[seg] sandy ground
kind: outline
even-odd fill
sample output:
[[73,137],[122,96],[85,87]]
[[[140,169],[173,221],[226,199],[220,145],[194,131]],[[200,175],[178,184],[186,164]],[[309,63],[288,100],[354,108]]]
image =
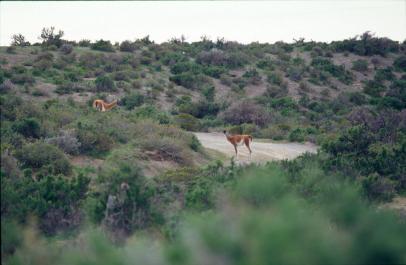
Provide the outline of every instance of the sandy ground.
[[[250,160],[248,149],[244,146],[238,146],[238,156],[237,161],[241,163],[248,163],[252,162],[259,163],[263,163],[274,160],[292,159],[306,152],[316,153],[318,148],[316,145],[309,143],[304,144],[296,143],[275,143],[271,142],[259,141],[254,138],[253,142],[251,143],[252,155]],[[222,153],[226,156],[230,158],[235,155],[234,147],[226,139],[223,133],[194,133],[205,148],[212,149]]]

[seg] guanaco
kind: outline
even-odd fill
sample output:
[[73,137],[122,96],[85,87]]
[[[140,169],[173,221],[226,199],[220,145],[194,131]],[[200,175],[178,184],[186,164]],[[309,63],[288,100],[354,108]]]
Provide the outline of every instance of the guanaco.
[[250,147],[250,143],[251,143],[253,138],[252,137],[251,135],[233,135],[229,134],[225,129],[223,132],[225,135],[228,141],[233,145],[235,150],[236,156],[238,155],[237,146],[237,145],[241,145],[241,146],[245,144],[245,145],[248,149],[251,157],[251,155],[252,151]]
[[111,103],[110,104],[105,102],[105,101],[101,99],[97,99],[93,101],[93,108],[95,108],[100,111],[104,112],[104,111],[112,109],[113,107],[117,105],[117,100],[116,100]]

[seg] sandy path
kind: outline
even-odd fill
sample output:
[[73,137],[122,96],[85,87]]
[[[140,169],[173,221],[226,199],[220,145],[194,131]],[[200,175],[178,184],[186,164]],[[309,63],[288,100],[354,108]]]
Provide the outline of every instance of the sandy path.
[[[282,143],[260,142],[255,140],[255,137],[251,145],[252,152],[252,156],[250,161],[248,149],[244,146],[238,146],[238,162],[250,162],[263,163],[267,161],[287,159],[292,159],[306,152],[315,153],[317,152],[317,146],[310,143],[303,144],[297,143]],[[235,153],[232,144],[228,142],[223,134],[219,133],[195,133],[195,134],[204,147],[218,151],[225,154],[228,157],[232,157]]]

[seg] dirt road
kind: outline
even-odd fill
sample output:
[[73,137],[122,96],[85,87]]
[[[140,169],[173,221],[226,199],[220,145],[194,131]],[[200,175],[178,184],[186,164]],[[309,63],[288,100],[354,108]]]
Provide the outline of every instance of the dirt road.
[[[250,161],[248,149],[244,146],[238,146],[238,161],[241,163],[247,163],[252,162],[259,163],[263,163],[267,161],[287,159],[292,159],[306,152],[316,153],[318,148],[316,145],[309,143],[304,144],[296,143],[279,143],[267,142],[262,140],[256,140],[255,137],[251,144],[252,154]],[[226,139],[225,134],[217,133],[194,133],[205,148],[206,148],[215,150],[224,154],[230,158],[235,155],[234,147]]]

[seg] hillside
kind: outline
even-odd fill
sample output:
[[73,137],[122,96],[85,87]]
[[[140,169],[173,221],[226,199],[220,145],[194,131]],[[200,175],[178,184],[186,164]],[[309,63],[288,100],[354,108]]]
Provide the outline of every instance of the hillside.
[[[405,218],[404,197],[406,187],[406,44],[365,33],[358,37],[327,43],[299,40],[293,43],[249,44],[203,38],[200,42],[189,43],[177,38],[158,45],[147,38],[113,44],[106,40],[76,42],[62,39],[63,34],[44,28],[41,43],[29,44],[21,35],[8,47],[0,47],[2,257],[10,264],[26,264],[27,259],[34,260],[33,264],[131,264],[133,259],[142,264],[208,264],[236,264],[277,264],[374,263],[405,263]],[[223,129],[235,134],[250,134],[254,137],[252,161],[243,146],[238,160],[232,159],[233,149],[222,133]],[[118,100],[118,105],[105,113],[92,108],[93,99]],[[283,255],[286,248],[298,255]]]

